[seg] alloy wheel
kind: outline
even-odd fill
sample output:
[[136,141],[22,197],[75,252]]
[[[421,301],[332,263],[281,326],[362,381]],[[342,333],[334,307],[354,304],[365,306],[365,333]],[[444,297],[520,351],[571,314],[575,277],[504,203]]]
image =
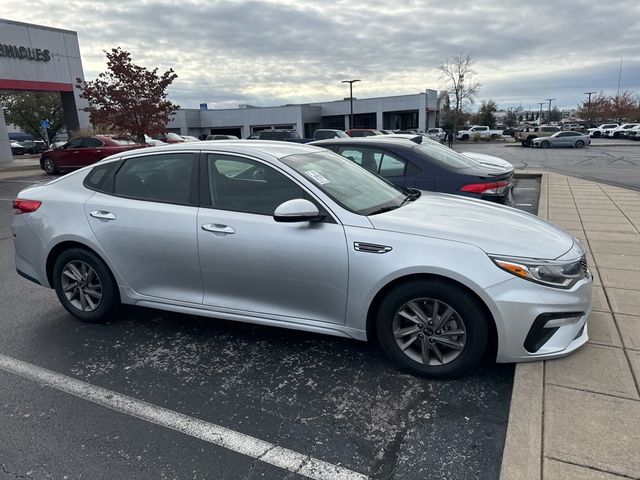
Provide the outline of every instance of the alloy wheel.
[[66,298],[73,307],[84,312],[93,312],[98,308],[102,300],[102,284],[99,277],[96,272],[91,266],[84,262],[79,260],[74,260],[67,263],[62,270],[61,277],[61,281],[62,289]]
[[47,174],[53,174],[56,172],[56,168],[54,162],[50,159],[48,158],[44,160],[44,168]]
[[467,342],[467,330],[464,322],[458,313],[449,305],[439,300],[428,298],[416,298],[405,303],[398,309],[393,319],[392,327],[395,340],[397,345],[406,356],[419,363],[429,366],[445,365],[455,360],[465,349]]

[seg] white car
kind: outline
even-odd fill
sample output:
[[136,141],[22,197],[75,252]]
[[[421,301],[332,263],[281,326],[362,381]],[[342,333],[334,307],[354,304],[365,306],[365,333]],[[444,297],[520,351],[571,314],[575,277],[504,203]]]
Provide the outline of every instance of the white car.
[[587,133],[590,137],[595,138],[605,136],[607,132],[616,128],[620,125],[616,123],[606,123],[599,126],[595,128],[591,128],[587,129]]
[[610,138],[624,138],[628,137],[630,130],[640,125],[639,123],[626,123],[608,131],[606,136]]
[[198,137],[187,135],[180,135],[180,136],[184,141],[185,142],[198,142],[201,140],[197,138]]
[[147,146],[151,147],[164,146],[168,145],[167,143],[163,142],[160,140],[154,139],[149,136],[145,134],[145,142]]
[[441,142],[445,140],[446,136],[446,132],[441,128],[429,128],[426,132],[427,136],[432,139]]
[[640,125],[637,126],[629,130],[628,129],[628,133],[627,138],[631,140],[640,140]]

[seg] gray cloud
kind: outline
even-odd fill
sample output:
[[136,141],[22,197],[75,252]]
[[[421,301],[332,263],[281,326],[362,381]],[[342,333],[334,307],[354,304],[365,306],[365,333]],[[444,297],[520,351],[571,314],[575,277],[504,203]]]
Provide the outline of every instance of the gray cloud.
[[470,53],[477,61],[477,77],[483,84],[478,100],[491,97],[504,106],[535,104],[546,97],[556,97],[560,106],[573,106],[582,99],[584,90],[616,91],[619,57],[625,57],[621,89],[640,91],[640,8],[635,0],[598,4],[589,0],[517,2],[495,0],[457,1],[405,1],[401,2],[340,0],[335,2],[307,1],[182,1],[178,3],[167,0],[128,1],[32,0],[30,9],[8,8],[14,20],[42,23],[41,11],[56,11],[44,24],[78,31],[86,76],[92,78],[105,68],[103,51],[118,45],[130,51],[136,62],[149,67],[172,68],[180,75],[170,91],[172,100],[187,108],[207,100],[211,106],[231,107],[243,102],[261,105],[330,100],[345,97],[349,90],[338,82],[346,78],[362,78],[354,93],[359,97],[414,93],[427,88],[441,88],[437,66],[453,53]]

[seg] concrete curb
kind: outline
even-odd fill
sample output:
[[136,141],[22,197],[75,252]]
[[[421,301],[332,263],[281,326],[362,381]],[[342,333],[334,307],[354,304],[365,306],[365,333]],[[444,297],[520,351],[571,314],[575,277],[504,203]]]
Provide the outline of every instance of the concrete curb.
[[23,171],[40,170],[40,165],[26,165],[22,166],[0,167],[0,172],[10,172]]
[[[517,364],[515,369],[507,430],[501,468],[500,480],[541,480],[542,476],[543,407],[544,381],[544,362],[523,363]],[[548,173],[544,172],[541,179],[541,186],[538,210],[538,217],[548,220]]]

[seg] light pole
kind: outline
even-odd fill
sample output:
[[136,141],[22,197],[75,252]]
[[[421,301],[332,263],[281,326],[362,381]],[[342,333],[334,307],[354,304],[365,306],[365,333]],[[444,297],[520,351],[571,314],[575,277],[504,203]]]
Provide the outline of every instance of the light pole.
[[543,106],[545,102],[539,102],[540,109],[539,112],[539,127],[542,123],[542,106]]
[[548,122],[552,121],[551,120],[550,118],[551,110],[551,102],[555,100],[557,100],[553,98],[548,98],[550,99],[544,99],[547,100],[549,102],[548,113]]
[[591,123],[591,95],[596,93],[598,93],[594,91],[592,92],[584,92],[585,95],[588,95],[587,115],[587,127],[585,128],[589,128],[592,126]]
[[353,128],[353,93],[352,95],[353,83],[355,83],[360,81],[362,81],[358,79],[355,79],[351,80],[345,80],[340,82],[343,83],[349,83],[350,87],[350,112],[349,129]]

